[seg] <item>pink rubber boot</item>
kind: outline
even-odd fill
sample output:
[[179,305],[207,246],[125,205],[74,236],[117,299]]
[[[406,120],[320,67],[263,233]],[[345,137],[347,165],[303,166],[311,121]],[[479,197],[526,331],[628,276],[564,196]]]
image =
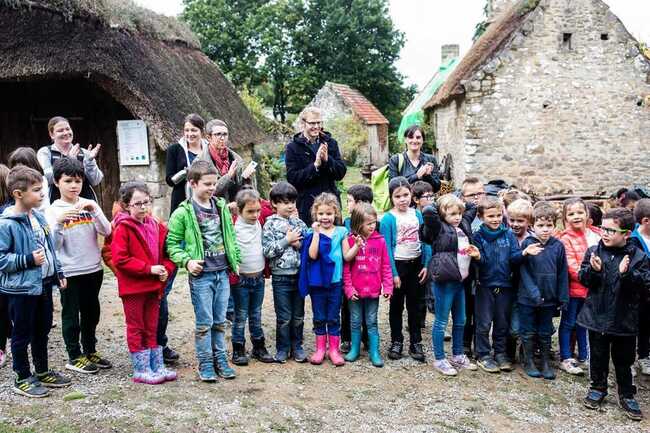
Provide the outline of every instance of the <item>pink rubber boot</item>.
[[323,361],[326,354],[327,344],[326,335],[315,335],[316,352],[310,357],[310,362],[315,365],[320,365]]
[[341,354],[339,350],[340,341],[340,337],[336,336],[328,335],[329,349],[328,356],[331,362],[336,366],[343,366],[345,363],[345,361]]

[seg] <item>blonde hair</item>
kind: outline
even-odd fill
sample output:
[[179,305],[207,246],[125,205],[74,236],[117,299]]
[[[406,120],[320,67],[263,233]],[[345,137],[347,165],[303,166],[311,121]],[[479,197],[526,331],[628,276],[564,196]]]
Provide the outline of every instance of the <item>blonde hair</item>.
[[453,194],[445,194],[437,199],[436,203],[437,205],[438,211],[443,220],[445,219],[450,210],[456,209],[460,211],[461,215],[465,210],[465,203],[459,198]]
[[310,114],[315,116],[322,117],[322,111],[320,108],[313,106],[309,106],[305,108],[304,108],[300,115],[300,118],[303,124],[306,122],[306,118],[308,114]]
[[329,206],[333,208],[335,212],[335,224],[340,224],[341,217],[341,213],[340,209],[339,202],[335,195],[331,193],[322,193],[316,197],[312,206],[311,211],[312,220],[315,221],[317,220],[317,214],[319,206]]
[[480,200],[478,207],[478,214],[482,217],[487,210],[492,209],[497,209],[502,211],[504,207],[503,203],[499,198],[492,196],[487,196]]
[[520,198],[513,201],[507,208],[508,216],[511,217],[519,217],[524,218],[528,220],[530,224],[533,224],[533,207],[531,203],[527,200]]
[[508,209],[511,204],[516,201],[520,199],[531,201],[529,196],[519,190],[513,188],[513,189],[502,190],[498,193],[498,197],[503,201],[505,207]]

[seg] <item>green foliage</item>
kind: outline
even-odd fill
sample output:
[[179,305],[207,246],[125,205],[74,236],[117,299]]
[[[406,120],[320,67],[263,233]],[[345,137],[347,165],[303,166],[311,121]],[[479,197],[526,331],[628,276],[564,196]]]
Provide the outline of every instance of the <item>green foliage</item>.
[[286,178],[286,169],[283,161],[273,155],[265,154],[260,157],[259,165],[257,171],[257,179],[258,189],[265,197],[271,189],[272,184]]
[[239,93],[242,100],[260,127],[267,133],[276,135],[281,134],[288,135],[293,133],[293,130],[287,125],[270,119],[264,114],[265,106],[263,101],[261,98],[254,94],[246,88],[243,88]]
[[489,0],[486,0],[486,2],[483,9],[484,19],[480,22],[476,24],[475,29],[474,35],[472,37],[472,41],[475,42],[479,39],[488,28],[489,24],[487,20],[489,12]]
[[351,115],[342,115],[326,122],[325,129],[330,132],[336,138],[344,160],[351,165],[357,165],[368,159],[368,155],[360,155],[360,151],[364,148],[367,149],[368,135],[367,128]]

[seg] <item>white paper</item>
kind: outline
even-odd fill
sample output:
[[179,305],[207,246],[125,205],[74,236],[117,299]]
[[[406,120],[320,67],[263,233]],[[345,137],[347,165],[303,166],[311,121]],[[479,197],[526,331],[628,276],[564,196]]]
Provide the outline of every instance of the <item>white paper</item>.
[[117,121],[117,126],[118,146],[120,158],[120,165],[124,166],[143,165],[149,165],[149,151],[147,130],[146,123],[140,120]]

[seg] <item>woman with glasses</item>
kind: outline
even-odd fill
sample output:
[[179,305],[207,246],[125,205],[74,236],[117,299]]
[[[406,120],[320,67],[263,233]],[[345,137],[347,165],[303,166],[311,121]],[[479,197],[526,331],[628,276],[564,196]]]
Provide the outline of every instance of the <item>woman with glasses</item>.
[[404,132],[404,137],[406,142],[407,148],[403,153],[394,155],[389,159],[389,178],[392,179],[399,176],[406,177],[411,184],[419,181],[423,181],[428,183],[432,186],[434,193],[439,191],[441,184],[438,164],[436,159],[433,155],[422,152],[422,148],[425,138],[424,133],[421,127],[417,125],[413,125]]

